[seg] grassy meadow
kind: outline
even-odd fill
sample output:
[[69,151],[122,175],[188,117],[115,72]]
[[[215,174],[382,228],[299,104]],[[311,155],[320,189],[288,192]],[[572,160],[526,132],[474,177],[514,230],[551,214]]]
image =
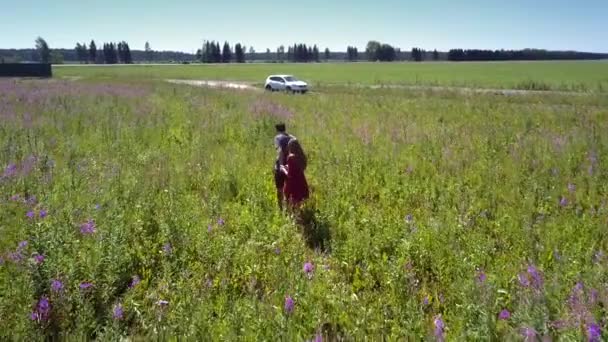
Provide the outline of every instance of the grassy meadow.
[[[599,341],[606,337],[608,296],[608,97],[597,92],[585,96],[549,93],[514,96],[398,89],[331,88],[308,96],[201,88],[167,84],[158,78],[191,78],[261,80],[271,71],[292,73],[316,82],[412,82],[411,68],[428,68],[427,82],[508,88],[538,73],[547,77],[533,80],[574,89],[583,84],[590,89],[605,80],[605,63],[551,63],[473,64],[402,64],[278,66],[56,67],[55,76],[85,76],[80,80],[0,80],[0,340],[96,339],[107,340],[179,337],[184,340],[359,340],[364,339],[462,341],[532,340]],[[310,158],[307,174],[312,196],[305,206],[303,227],[277,210],[271,170],[275,155],[272,142],[275,122],[286,121],[289,131],[298,137]]]
[[548,62],[513,62],[449,63],[445,62],[433,63],[330,63],[308,64],[243,64],[221,65],[162,65],[94,66],[55,66],[53,72],[57,77],[83,77],[104,80],[114,80],[118,78],[133,80],[148,79],[198,79],[244,81],[262,83],[269,74],[293,74],[317,86],[349,84],[376,85],[380,84],[465,87],[534,90],[550,90],[592,92],[608,92],[608,61],[550,61]]

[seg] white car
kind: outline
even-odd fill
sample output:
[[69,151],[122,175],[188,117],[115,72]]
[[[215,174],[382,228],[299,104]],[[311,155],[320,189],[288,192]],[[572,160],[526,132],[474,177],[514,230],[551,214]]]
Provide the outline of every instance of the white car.
[[283,91],[295,93],[300,93],[305,94],[308,90],[308,86],[306,82],[301,81],[297,79],[291,75],[270,75],[266,80],[265,85],[265,89],[269,91]]

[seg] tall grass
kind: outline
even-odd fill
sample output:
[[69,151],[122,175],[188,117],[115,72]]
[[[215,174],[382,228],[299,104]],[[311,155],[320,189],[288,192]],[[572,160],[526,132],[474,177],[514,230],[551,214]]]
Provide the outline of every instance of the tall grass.
[[[382,89],[371,91],[349,89],[309,96],[220,91],[150,83],[133,84],[2,82],[0,96],[0,164],[3,168],[0,183],[0,338],[30,341],[55,338],[180,337],[199,340],[256,339],[364,338],[475,340],[511,340],[530,334],[579,340],[606,328],[607,202],[608,115],[605,97],[555,96],[512,97]],[[311,161],[307,174],[312,190],[302,228],[277,211],[271,173],[273,125],[282,119],[303,144]]]

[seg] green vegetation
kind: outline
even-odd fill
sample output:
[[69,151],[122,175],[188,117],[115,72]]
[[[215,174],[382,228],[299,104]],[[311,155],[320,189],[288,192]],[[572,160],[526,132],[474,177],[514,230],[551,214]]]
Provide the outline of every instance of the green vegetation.
[[107,80],[120,78],[129,79],[197,79],[247,81],[261,83],[270,74],[284,73],[293,74],[318,86],[323,85],[351,83],[356,84],[394,84],[456,86],[491,88],[526,89],[608,92],[608,62],[580,61],[558,62],[438,63],[393,63],[287,64],[203,65],[181,65],[147,66],[141,65],[109,67],[105,66],[59,66],[54,68],[54,76],[81,76],[94,79]]
[[[269,72],[288,72],[318,82],[414,82],[414,71],[426,70],[418,79],[431,83],[509,87],[528,78],[575,89],[582,83],[590,88],[602,80],[603,63],[517,63],[509,64],[406,64],[72,67],[55,68],[59,76],[88,76],[89,81],[0,81],[0,279],[0,339],[33,341],[58,338],[117,340],[125,336],[148,338],[178,336],[193,340],[303,340],[322,334],[325,338],[413,340],[519,340],[524,333],[576,341],[606,329],[608,243],[605,226],[608,219],[608,99],[602,94],[585,96],[549,95],[503,96],[386,89],[328,88],[326,92],[305,96],[173,86],[155,78],[216,78],[260,81]],[[277,211],[272,176],[274,123],[282,119],[307,149],[312,197],[304,211],[305,227]],[[305,263],[312,263],[313,272],[304,272]]]

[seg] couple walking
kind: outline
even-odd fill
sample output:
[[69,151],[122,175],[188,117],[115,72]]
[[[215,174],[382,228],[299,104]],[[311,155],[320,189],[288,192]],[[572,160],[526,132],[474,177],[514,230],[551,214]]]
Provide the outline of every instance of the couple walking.
[[287,203],[291,209],[299,207],[301,203],[309,197],[309,191],[307,182],[304,174],[307,164],[307,158],[298,140],[293,136],[287,133],[285,124],[280,123],[275,126],[277,133],[274,139],[274,143],[277,150],[277,157],[274,167],[274,178],[277,191],[277,199],[279,207],[282,211],[284,202],[288,202]]

